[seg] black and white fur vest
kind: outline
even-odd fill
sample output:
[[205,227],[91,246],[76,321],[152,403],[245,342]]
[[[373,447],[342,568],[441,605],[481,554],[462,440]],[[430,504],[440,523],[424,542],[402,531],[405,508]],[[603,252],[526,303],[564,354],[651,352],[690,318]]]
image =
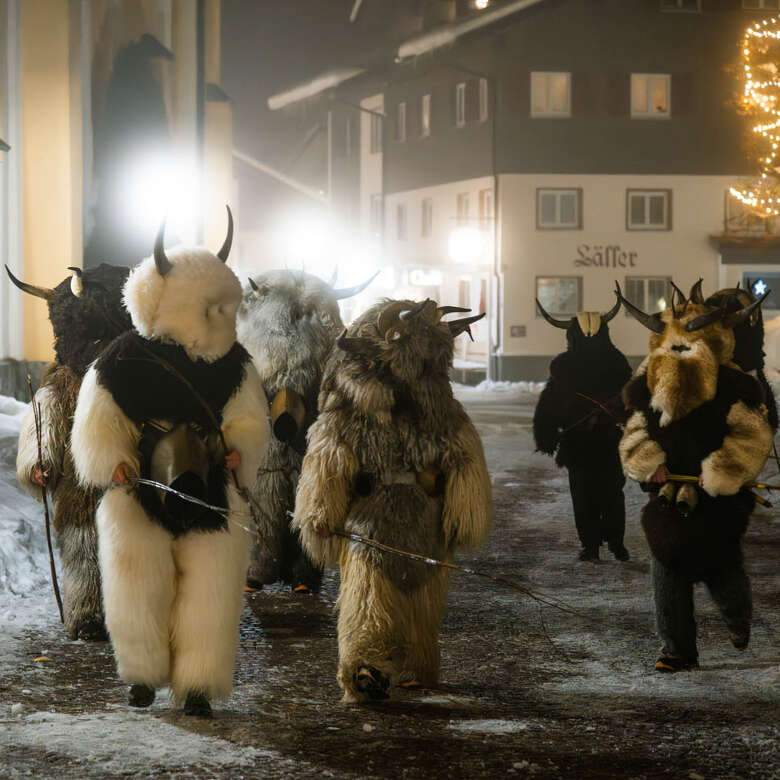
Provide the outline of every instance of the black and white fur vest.
[[[220,425],[224,407],[245,379],[247,365],[251,359],[247,351],[236,342],[227,354],[212,362],[191,359],[180,345],[142,338],[136,332],[128,332],[116,339],[106,350],[96,363],[97,380],[111,395],[124,414],[143,431],[153,420],[174,424],[190,423],[207,442],[217,433],[203,405],[190,388],[188,383],[206,403]],[[168,511],[154,488],[144,485],[136,485],[136,494],[147,513],[175,536],[191,530],[218,530],[226,528],[226,519],[221,514],[192,505],[184,517]],[[224,453],[220,447],[209,447],[209,469],[205,499],[207,503],[222,507],[227,506],[226,487],[228,473],[224,465]],[[145,445],[145,435],[139,444],[139,459],[142,477],[150,477],[151,449]]]

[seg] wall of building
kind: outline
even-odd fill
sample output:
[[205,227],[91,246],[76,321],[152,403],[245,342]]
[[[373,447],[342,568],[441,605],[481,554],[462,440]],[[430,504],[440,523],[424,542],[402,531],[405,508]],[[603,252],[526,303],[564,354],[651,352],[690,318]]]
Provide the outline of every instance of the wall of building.
[[[681,176],[512,174],[500,176],[499,194],[502,214],[500,261],[503,295],[500,351],[496,362],[502,379],[543,378],[550,358],[565,348],[564,332],[549,325],[535,309],[536,279],[540,276],[582,276],[584,310],[606,311],[615,303],[614,286],[616,279],[626,291],[625,277],[671,277],[685,292],[701,276],[706,294],[719,288],[719,251],[709,237],[722,231],[725,192],[734,179],[728,176]],[[539,230],[536,223],[536,192],[539,187],[582,188],[582,228],[573,230]],[[628,230],[626,224],[626,189],[670,189],[672,194],[671,231]],[[612,322],[611,331],[614,344],[630,357],[646,355],[648,331],[623,311]],[[512,336],[512,329],[524,329],[525,336]]]

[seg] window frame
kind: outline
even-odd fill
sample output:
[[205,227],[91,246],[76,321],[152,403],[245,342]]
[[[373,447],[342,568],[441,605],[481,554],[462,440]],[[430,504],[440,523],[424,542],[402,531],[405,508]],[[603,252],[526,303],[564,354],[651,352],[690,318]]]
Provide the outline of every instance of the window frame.
[[369,222],[369,230],[372,235],[381,237],[384,233],[384,196],[380,193],[374,193],[370,195]]
[[[563,119],[571,117],[572,107],[572,72],[550,71],[531,71],[530,76],[530,114],[531,118],[556,118]],[[567,105],[566,109],[562,111],[552,110],[550,107],[550,93],[552,78],[557,76],[565,76],[567,85]],[[537,81],[544,76],[545,104],[546,108],[539,110],[535,109],[536,99],[535,80]]]
[[[489,229],[493,222],[494,218],[494,193],[493,188],[490,187],[479,190],[478,195],[479,223],[480,227],[485,230]],[[485,207],[489,202],[489,209]]]
[[433,232],[433,198],[423,198],[421,202],[421,238],[428,238],[432,236]]
[[396,117],[396,141],[403,144],[407,139],[407,106],[406,101],[401,101],[397,104]]
[[[536,187],[536,230],[583,230],[583,191],[581,187]],[[542,222],[542,215],[541,200],[543,195],[552,193],[556,194],[556,216],[560,216],[560,195],[574,193],[576,196],[576,201],[575,208],[576,218],[574,223],[562,223],[559,221],[552,223],[546,223]]]
[[396,239],[400,241],[405,241],[408,237],[408,229],[407,208],[405,203],[399,203],[396,204]]
[[[625,275],[623,288],[625,291],[625,296],[628,301],[643,311],[649,314],[656,314],[654,306],[652,312],[648,307],[647,303],[648,291],[647,283],[651,281],[664,281],[667,286],[667,296],[669,303],[666,305],[671,305],[673,291],[672,284],[673,279],[672,276],[662,275]],[[630,298],[630,287],[629,282],[641,281],[644,283],[643,288],[643,300],[641,304]],[[627,307],[623,307],[625,315],[629,317],[632,316]]]
[[431,133],[431,92],[421,95],[420,131],[420,137],[423,138],[430,137]]
[[466,123],[466,81],[455,84],[455,127],[463,127]]
[[[633,232],[640,231],[667,232],[673,230],[672,209],[673,205],[672,190],[667,188],[626,188],[625,215],[625,230]],[[645,215],[649,217],[649,196],[663,194],[665,198],[665,222],[663,226],[645,223],[641,225],[633,225],[631,219],[631,206],[630,202],[632,195],[644,195],[646,199],[645,211]]]
[[[632,119],[651,120],[665,120],[671,118],[672,113],[671,104],[672,97],[671,92],[672,85],[671,80],[671,74],[667,73],[636,73],[632,72],[630,75],[630,115]],[[666,108],[665,112],[647,111],[636,111],[634,104],[634,83],[635,77],[643,77],[648,79],[645,97],[647,106],[651,105],[652,88],[650,79],[663,79],[666,83]]]
[[[574,317],[578,312],[583,310],[583,297],[584,279],[582,275],[568,274],[563,274],[559,275],[553,274],[547,274],[545,275],[536,275],[534,287],[535,299],[541,300],[539,293],[539,281],[553,279],[559,280],[564,279],[574,279],[577,283],[577,307],[575,311],[571,312],[553,311],[545,306],[547,313],[554,317]],[[535,319],[542,319],[543,316],[534,302]]]

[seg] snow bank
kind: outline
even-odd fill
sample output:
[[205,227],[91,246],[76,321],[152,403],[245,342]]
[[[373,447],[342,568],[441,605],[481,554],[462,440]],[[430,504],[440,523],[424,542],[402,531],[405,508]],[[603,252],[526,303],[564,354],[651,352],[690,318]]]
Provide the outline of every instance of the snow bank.
[[538,400],[539,395],[544,387],[545,382],[522,381],[518,382],[485,380],[476,386],[468,386],[457,383],[452,383],[453,391],[456,398],[463,403],[535,404]]
[[26,596],[47,584],[49,566],[42,506],[21,489],[15,478],[15,463],[18,431],[28,405],[5,396],[0,396],[0,625],[6,627],[13,623],[12,615],[17,611],[5,595]]

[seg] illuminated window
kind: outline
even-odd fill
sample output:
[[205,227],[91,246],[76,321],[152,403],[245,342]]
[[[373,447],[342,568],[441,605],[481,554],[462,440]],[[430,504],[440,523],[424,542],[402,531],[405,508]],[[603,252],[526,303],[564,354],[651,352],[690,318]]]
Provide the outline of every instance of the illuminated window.
[[[582,310],[582,297],[583,281],[581,276],[565,276],[561,277],[536,277],[536,297],[547,312],[554,317],[571,316]],[[534,306],[537,318],[542,317],[538,307]]]
[[488,80],[485,78],[479,78],[479,121],[484,122],[489,118],[488,87]]
[[397,109],[396,134],[396,138],[398,142],[405,142],[407,137],[406,126],[406,102],[399,102]]
[[433,202],[431,198],[426,198],[422,200],[421,213],[421,233],[422,237],[429,237],[432,235],[433,213]]
[[671,77],[667,74],[644,74],[632,73],[631,78],[631,116],[635,118],[668,118],[670,114],[670,97]]
[[626,226],[627,230],[671,230],[671,190],[627,190],[627,203]]
[[464,308],[471,308],[471,286],[469,278],[462,278],[459,280],[458,291],[458,306]]
[[459,193],[456,198],[456,221],[459,226],[466,225],[468,221],[469,211],[469,193]]
[[780,0],[743,0],[742,5],[743,9],[750,10],[776,10],[780,9]]
[[562,118],[569,117],[571,113],[571,74],[560,72],[531,72],[531,116],[539,118]]
[[461,127],[465,125],[466,107],[466,85],[464,81],[456,85],[455,90],[455,122],[456,126]]
[[[625,277],[624,294],[629,302],[643,311],[652,314],[663,311],[668,307],[672,299],[671,279],[667,277]],[[624,314],[631,316],[627,308]]]
[[382,153],[382,125],[383,117],[373,112],[370,116],[370,154]]
[[426,137],[430,135],[431,125],[431,94],[426,94],[421,97],[421,111],[420,115],[421,119],[421,124],[420,133],[421,137]]
[[673,11],[696,12],[700,12],[700,0],[661,0],[660,6],[662,11]]
[[545,189],[537,189],[537,229],[580,229],[582,225],[582,193],[581,189]]

